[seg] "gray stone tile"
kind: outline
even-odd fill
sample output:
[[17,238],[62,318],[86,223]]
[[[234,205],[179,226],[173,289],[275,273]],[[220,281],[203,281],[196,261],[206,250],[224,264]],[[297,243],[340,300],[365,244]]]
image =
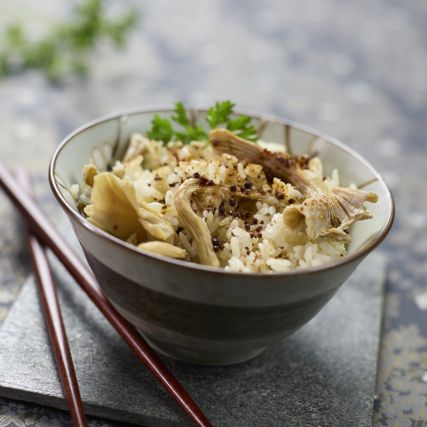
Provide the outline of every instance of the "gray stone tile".
[[[342,425],[370,426],[372,417],[383,292],[384,265],[382,257],[373,253],[359,268],[320,314],[296,334],[252,361],[231,367],[203,367],[184,364],[165,359],[167,364],[215,424],[220,426],[279,425],[295,426]],[[182,425],[188,422],[187,418],[147,372],[73,281],[66,274],[55,262],[65,322],[84,401],[89,414],[127,422],[152,425]],[[0,396],[62,408],[66,408],[47,337],[34,281],[30,277],[0,330]]]

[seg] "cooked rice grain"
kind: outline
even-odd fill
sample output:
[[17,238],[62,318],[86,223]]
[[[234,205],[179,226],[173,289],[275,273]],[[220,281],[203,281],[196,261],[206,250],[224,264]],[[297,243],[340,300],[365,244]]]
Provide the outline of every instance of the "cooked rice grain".
[[[216,155],[209,144],[197,141],[187,145],[176,142],[166,147],[156,141],[152,141],[140,135],[134,135],[123,161],[117,161],[111,172],[121,181],[132,183],[137,203],[145,203],[149,210],[169,222],[176,234],[170,242],[186,251],[188,261],[199,262],[197,245],[190,231],[184,225],[175,208],[175,193],[182,183],[189,179],[200,179],[205,186],[203,196],[192,199],[192,208],[206,224],[212,239],[212,245],[221,267],[234,272],[284,272],[300,268],[313,267],[329,263],[345,255],[347,243],[333,235],[309,239],[302,225],[292,230],[285,225],[283,218],[283,209],[292,204],[301,204],[304,198],[299,190],[275,177],[271,184],[266,178],[262,166],[240,161],[235,157],[228,154]],[[318,157],[308,160],[308,168],[302,171],[303,177],[330,192],[339,185],[339,173],[335,168],[330,177],[324,178],[322,164]],[[93,176],[71,187],[71,192],[81,207],[92,203],[91,196]],[[125,241],[136,246],[145,241],[154,239],[148,233],[135,230]],[[94,157],[92,164],[100,171],[101,160]],[[110,224],[96,224],[102,228],[110,230]],[[96,170],[92,166],[91,175]],[[251,194],[257,195],[253,201]],[[93,185],[97,185],[96,176]]]

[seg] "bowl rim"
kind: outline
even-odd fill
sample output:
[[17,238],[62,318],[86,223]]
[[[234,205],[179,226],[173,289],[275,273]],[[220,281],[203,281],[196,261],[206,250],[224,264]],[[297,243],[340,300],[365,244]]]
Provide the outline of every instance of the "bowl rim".
[[[95,235],[142,257],[148,257],[164,263],[168,265],[172,264],[185,269],[202,271],[222,275],[229,275],[243,277],[285,277],[306,275],[334,269],[357,260],[362,259],[380,244],[391,229],[395,216],[395,205],[392,193],[382,177],[377,171],[364,157],[341,141],[336,138],[303,124],[273,115],[256,113],[246,110],[239,109],[235,110],[235,114],[243,114],[264,122],[272,122],[306,132],[328,142],[353,156],[371,170],[377,181],[381,183],[385,189],[389,201],[390,209],[386,224],[374,239],[350,255],[345,256],[333,262],[318,266],[301,268],[284,272],[235,272],[219,268],[204,265],[189,261],[185,261],[142,251],[132,245],[113,236],[92,224],[85,218],[73,209],[62,194],[55,176],[56,163],[63,149],[73,138],[91,128],[113,120],[122,120],[126,117],[142,114],[171,113],[174,107],[166,106],[152,106],[150,107],[129,109],[102,116],[96,119],[87,122],[68,134],[57,146],[52,156],[49,166],[48,178],[52,191],[63,210],[87,230]],[[208,107],[188,107],[189,111],[198,113],[207,111]]]

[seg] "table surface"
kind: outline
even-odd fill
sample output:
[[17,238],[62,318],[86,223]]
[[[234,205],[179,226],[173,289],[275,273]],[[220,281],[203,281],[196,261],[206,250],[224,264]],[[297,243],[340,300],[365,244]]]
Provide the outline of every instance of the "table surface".
[[[388,258],[385,312],[378,373],[374,425],[427,425],[427,288],[425,281],[427,270],[427,200],[425,189],[427,177],[425,136],[427,132],[427,5],[424,0],[361,0],[357,2],[342,2],[338,0],[256,0],[155,1],[135,1],[119,3],[138,5],[143,16],[140,27],[133,35],[126,50],[114,53],[109,46],[101,46],[91,58],[92,74],[86,79],[72,79],[61,85],[51,85],[37,72],[24,73],[0,82],[0,159],[12,168],[24,167],[33,173],[38,198],[53,221],[59,223],[63,217],[50,192],[47,182],[48,161],[57,143],[71,130],[92,118],[130,107],[172,104],[177,98],[192,105],[205,105],[220,99],[231,99],[242,108],[286,117],[318,128],[339,138],[368,158],[383,175],[394,193],[398,213],[393,230],[380,249]],[[0,195],[0,321],[4,319],[30,271],[24,240],[16,213],[4,196]],[[45,0],[31,3],[20,0],[0,5],[0,29],[8,22],[18,20],[27,23],[36,34],[69,12],[65,3]],[[68,414],[47,408],[0,399],[0,425],[69,425]],[[91,425],[101,425],[102,421],[92,420]]]

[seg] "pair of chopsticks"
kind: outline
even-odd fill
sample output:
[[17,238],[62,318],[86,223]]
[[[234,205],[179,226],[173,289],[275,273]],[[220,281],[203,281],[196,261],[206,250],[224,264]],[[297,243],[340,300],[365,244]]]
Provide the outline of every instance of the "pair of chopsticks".
[[18,184],[16,179],[0,162],[0,186],[20,211],[26,221],[30,231],[30,245],[40,291],[42,303],[56,361],[74,425],[79,426],[87,426],[75,373],[60,310],[55,286],[49,268],[43,245],[49,248],[57,257],[76,281],[81,288],[98,308],[139,359],[167,391],[178,404],[191,418],[196,426],[213,426],[188,393],[151,349],[147,343],[133,325],[120,315],[103,294],[93,274],[74,251],[65,242],[62,237],[46,218],[44,213],[30,195],[27,178],[21,173],[18,181],[22,184]]
[[[88,425],[84,412],[81,396],[64,325],[62,317],[55,283],[53,279],[46,253],[43,247],[31,233],[31,229],[28,229],[28,244],[33,264],[41,302],[50,339],[52,349],[71,417],[74,426],[84,427]],[[18,183],[27,194],[31,194],[31,186],[29,176],[22,171],[18,171],[17,178]]]

